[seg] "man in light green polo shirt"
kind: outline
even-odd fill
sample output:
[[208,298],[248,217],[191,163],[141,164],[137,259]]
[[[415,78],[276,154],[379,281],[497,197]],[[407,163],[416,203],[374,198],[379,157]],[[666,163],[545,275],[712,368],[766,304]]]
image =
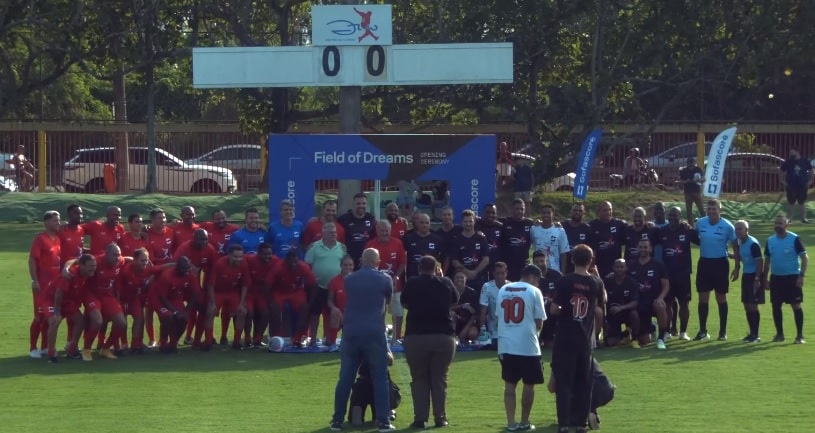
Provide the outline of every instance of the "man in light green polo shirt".
[[[320,289],[315,297],[311,300],[309,310],[309,337],[311,337],[311,345],[316,346],[317,340],[316,335],[319,324],[319,318],[326,308],[329,282],[341,272],[341,260],[347,253],[345,245],[337,241],[337,229],[335,223],[324,223],[322,230],[322,239],[315,242],[311,245],[306,253],[305,260],[311,267]],[[324,329],[328,328],[324,322]]]

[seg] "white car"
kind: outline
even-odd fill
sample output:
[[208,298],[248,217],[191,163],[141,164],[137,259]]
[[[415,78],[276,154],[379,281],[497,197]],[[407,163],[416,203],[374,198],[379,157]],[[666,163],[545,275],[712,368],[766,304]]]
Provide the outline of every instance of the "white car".
[[260,185],[262,177],[261,157],[262,151],[262,146],[255,144],[235,144],[220,147],[196,158],[186,160],[186,164],[204,164],[226,168],[231,170],[240,180],[241,187],[245,190],[257,190]]
[[553,179],[548,183],[543,186],[543,191],[547,192],[564,191],[573,191],[576,177],[576,173],[572,172],[568,173],[560,176]]
[[[198,165],[188,164],[163,149],[156,149],[156,182],[158,191],[168,193],[231,193],[237,190],[237,182],[232,172],[224,168],[207,165]],[[64,164],[64,172],[63,177],[66,191],[96,193],[105,192],[104,181],[104,165],[114,163],[114,147],[101,148],[79,149],[74,157]],[[147,183],[147,171],[148,149],[144,147],[129,147],[129,190],[143,190]]]

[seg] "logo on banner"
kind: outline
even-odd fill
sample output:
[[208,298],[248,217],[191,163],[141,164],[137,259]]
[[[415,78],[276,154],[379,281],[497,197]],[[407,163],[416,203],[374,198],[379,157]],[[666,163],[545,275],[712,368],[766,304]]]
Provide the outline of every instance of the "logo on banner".
[[708,157],[705,177],[707,181],[704,195],[713,198],[718,198],[721,192],[721,187],[723,180],[724,171],[726,159],[730,149],[732,141],[737,131],[736,126],[723,131],[715,138]]
[[341,5],[333,5],[329,6],[312,6],[312,43],[317,46],[324,45],[369,45],[373,44],[390,45],[392,38],[392,14],[390,5],[367,5],[358,7]]
[[295,187],[296,185],[294,180],[288,180],[287,183],[287,189],[286,198],[292,202],[290,203],[294,206],[296,197]]
[[470,204],[470,209],[475,212],[479,212],[479,183],[478,179],[471,179]]
[[597,128],[590,133],[583,142],[580,152],[578,161],[576,177],[575,176],[574,197],[585,200],[588,188],[590,172],[594,162],[594,158],[599,144],[599,140],[602,133],[602,128]]

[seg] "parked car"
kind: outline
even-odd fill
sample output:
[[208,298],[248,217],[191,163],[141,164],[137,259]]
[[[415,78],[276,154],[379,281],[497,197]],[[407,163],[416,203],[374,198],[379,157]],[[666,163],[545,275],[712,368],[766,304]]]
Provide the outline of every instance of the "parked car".
[[249,190],[256,190],[260,185],[262,177],[261,157],[262,149],[261,145],[249,144],[234,144],[220,147],[196,158],[185,160],[189,164],[203,164],[226,168],[231,170],[239,180],[242,188]]
[[732,153],[727,156],[725,164],[724,176],[722,187],[722,192],[734,193],[775,192],[783,190],[780,180],[780,174],[779,167],[784,163],[784,159],[774,155],[759,153]]
[[547,192],[562,191],[573,191],[576,177],[576,173],[572,172],[557,177],[553,179],[548,183],[543,186],[543,191]]
[[[231,193],[237,190],[237,182],[232,172],[227,169],[210,165],[187,164],[165,150],[156,148],[156,178],[158,192],[183,193],[221,193],[226,192]],[[114,164],[114,148],[102,148],[78,149],[74,157],[64,164],[64,183],[66,191],[95,193],[104,192],[104,164]],[[147,182],[147,171],[148,149],[144,147],[129,147],[129,190],[143,190]]]
[[[685,166],[688,157],[697,157],[697,142],[688,142],[670,148],[656,155],[653,155],[646,158],[647,165],[656,171],[660,178],[666,179],[670,176],[678,173],[677,169]],[[708,155],[713,144],[709,141],[705,143],[705,150],[704,154]],[[735,147],[731,147],[728,155],[739,152]]]

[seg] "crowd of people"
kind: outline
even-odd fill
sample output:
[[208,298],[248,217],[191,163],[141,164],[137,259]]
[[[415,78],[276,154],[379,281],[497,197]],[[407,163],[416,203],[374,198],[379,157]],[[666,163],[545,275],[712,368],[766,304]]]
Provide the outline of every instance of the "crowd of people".
[[[774,341],[784,341],[782,305],[791,304],[796,326],[795,344],[804,343],[802,293],[807,257],[801,238],[787,230],[788,221],[783,214],[775,219],[775,232],[763,245],[749,233],[748,221],[730,222],[721,216],[721,202],[712,199],[706,203],[706,215],[693,224],[681,219],[681,209],[654,204],[650,220],[644,207],[633,209],[630,223],[614,217],[611,202],[600,203],[595,219],[588,221],[584,203],[574,203],[569,218],[557,223],[553,207],[543,205],[539,219],[528,218],[524,199],[515,199],[509,217],[499,219],[495,204],[486,204],[480,217],[468,209],[460,213],[457,225],[451,207],[441,208],[441,227],[432,231],[430,215],[417,212],[404,219],[396,202],[387,206],[383,220],[370,215],[365,194],[357,194],[351,210],[338,216],[336,200],[323,202],[321,215],[304,222],[296,219],[291,201],[280,203],[280,219],[262,227],[257,209],[246,209],[244,227],[228,223],[226,213],[216,209],[209,221],[199,222],[192,206],[181,209],[180,220],[168,222],[163,209],[151,209],[146,220],[134,212],[121,225],[122,209],[111,205],[104,219],[84,222],[81,206],[68,205],[66,222],[56,210],[44,213],[44,231],[35,237],[28,262],[35,310],[30,329],[30,356],[57,363],[57,336],[63,318],[67,320],[66,357],[92,361],[94,342],[99,356],[112,359],[152,348],[168,354],[177,352],[180,343],[205,352],[217,343],[239,350],[266,347],[267,338],[282,336],[298,347],[317,346],[319,322],[323,318],[323,344],[341,352],[341,368],[331,429],[341,430],[350,390],[360,363],[366,361],[372,381],[381,432],[391,428],[387,400],[387,355],[392,345],[403,345],[413,381],[415,427],[425,427],[432,403],[436,427],[448,424],[444,406],[447,372],[458,344],[488,345],[497,351],[501,360],[509,431],[527,431],[535,384],[543,383],[541,347],[552,346],[552,369],[560,429],[583,428],[597,409],[590,406],[594,348],[624,344],[637,348],[653,343],[665,350],[670,339],[710,341],[707,323],[711,291],[718,305],[718,340],[727,340],[729,285],[741,276],[741,297],[750,331],[743,342],[759,342],[760,308],[768,288],[776,330]],[[700,256],[695,268],[699,331],[692,338],[688,333],[693,271],[691,244],[699,244]],[[520,421],[515,418],[515,394],[517,382],[523,381]],[[386,313],[389,309],[393,325],[391,340],[386,340]],[[220,340],[214,338],[214,318],[221,316]],[[154,331],[154,317],[159,319],[159,334]]]

